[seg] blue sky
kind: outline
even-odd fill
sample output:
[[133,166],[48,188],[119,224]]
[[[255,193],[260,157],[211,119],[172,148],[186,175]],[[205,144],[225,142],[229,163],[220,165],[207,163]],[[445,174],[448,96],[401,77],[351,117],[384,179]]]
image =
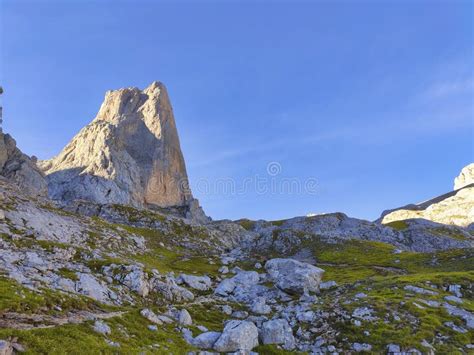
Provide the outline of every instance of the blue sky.
[[[214,218],[254,218],[277,219],[310,213],[341,211],[355,217],[374,219],[385,209],[423,200],[452,189],[453,180],[463,166],[474,160],[474,134],[473,3],[469,1],[253,1],[189,2],[129,1],[42,1],[0,0],[1,64],[0,79],[4,87],[4,130],[12,133],[24,151],[43,159],[54,156],[85,125],[93,119],[107,90],[130,86],[145,87],[154,80],[164,81],[171,96],[191,183],[206,212]],[[252,182],[258,177],[269,183],[318,181],[316,191],[257,191]],[[266,165],[276,161],[282,169],[278,175],[269,177]],[[214,187],[223,181],[235,184],[236,193]]]

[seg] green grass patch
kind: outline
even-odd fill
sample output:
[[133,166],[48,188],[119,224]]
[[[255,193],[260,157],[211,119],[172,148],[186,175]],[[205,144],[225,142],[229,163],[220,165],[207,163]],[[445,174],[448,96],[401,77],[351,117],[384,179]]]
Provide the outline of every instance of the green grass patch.
[[393,221],[386,224],[384,225],[390,227],[399,231],[404,230],[408,228],[408,224],[404,221],[402,220],[398,221]]

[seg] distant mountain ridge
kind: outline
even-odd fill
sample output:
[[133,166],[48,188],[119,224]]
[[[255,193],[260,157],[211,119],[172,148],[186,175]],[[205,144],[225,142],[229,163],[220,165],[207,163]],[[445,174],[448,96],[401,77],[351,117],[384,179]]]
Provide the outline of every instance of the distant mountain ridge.
[[474,229],[474,163],[471,163],[462,169],[461,173],[455,179],[454,186],[455,190],[417,204],[411,204],[395,209],[384,211],[379,221],[385,224],[397,221],[419,218],[443,224],[452,225]]

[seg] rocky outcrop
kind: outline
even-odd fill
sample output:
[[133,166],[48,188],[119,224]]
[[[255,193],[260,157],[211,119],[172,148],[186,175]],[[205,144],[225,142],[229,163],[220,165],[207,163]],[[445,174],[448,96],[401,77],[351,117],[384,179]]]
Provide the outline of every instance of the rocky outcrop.
[[472,228],[474,224],[474,164],[470,164],[464,168],[460,174],[455,180],[454,186],[455,190],[421,203],[408,205],[397,209],[384,211],[380,220],[384,225],[396,221],[401,221],[411,219],[423,219],[443,224]]
[[199,212],[188,185],[188,179],[184,159],[182,154],[174,116],[166,88],[161,82],[154,82],[144,90],[136,88],[121,89],[107,92],[103,103],[95,119],[78,133],[59,155],[50,160],[40,162],[41,167],[47,175],[49,194],[52,199],[68,203],[77,200],[89,200],[100,204],[111,203],[130,205],[137,207],[156,206],[164,207],[175,206],[190,206],[191,214]]
[[457,190],[471,184],[474,184],[474,163],[471,163],[462,169],[462,170],[458,177],[455,178],[454,185],[454,190]]
[[31,158],[24,154],[17,148],[15,140],[8,134],[4,134],[0,132],[0,175],[15,183],[17,185],[25,192],[30,195],[37,196],[47,196],[47,184],[43,174],[36,164],[35,158]]

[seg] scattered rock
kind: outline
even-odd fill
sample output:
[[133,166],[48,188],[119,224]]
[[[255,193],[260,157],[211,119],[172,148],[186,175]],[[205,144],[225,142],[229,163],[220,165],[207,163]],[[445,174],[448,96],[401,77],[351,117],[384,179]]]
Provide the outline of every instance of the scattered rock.
[[183,282],[188,286],[194,289],[202,291],[206,291],[210,289],[212,284],[211,279],[207,276],[195,276],[191,275],[181,274],[179,278],[182,282]]
[[266,262],[265,268],[271,278],[278,288],[288,293],[303,294],[307,292],[318,292],[324,270],[321,269],[309,264],[290,259],[276,259],[272,259]]
[[111,333],[111,328],[105,323],[103,321],[97,320],[96,322],[95,320],[94,326],[93,328],[95,332],[105,335],[107,335]]
[[259,344],[258,339],[258,330],[254,323],[245,321],[230,320],[225,326],[221,336],[218,339],[214,345],[214,350],[221,352],[230,352],[242,350],[246,351],[250,351]]
[[331,289],[332,288],[337,287],[337,283],[334,281],[329,281],[325,282],[322,282],[319,287],[320,287],[321,290]]
[[227,274],[229,272],[229,268],[227,266],[223,266],[219,268],[218,271],[219,273],[223,274]]
[[13,355],[13,352],[14,350],[11,343],[8,341],[4,340],[0,340],[0,355]]
[[233,311],[232,309],[233,308],[228,305],[224,305],[223,307],[222,305],[222,312],[227,315],[231,315]]
[[451,305],[447,303],[442,304],[444,307],[450,315],[455,315],[453,316],[461,317],[466,322],[466,326],[471,329],[474,329],[474,315],[471,313],[465,310]]
[[189,313],[186,309],[181,309],[183,310],[179,311],[177,318],[178,323],[185,326],[193,324],[192,323],[192,319],[190,314]]
[[164,324],[163,323],[160,319],[154,312],[149,309],[142,309],[140,312],[140,314],[151,322],[160,325]]
[[401,352],[400,347],[399,345],[395,344],[391,344],[387,345],[387,350],[388,354],[393,355],[397,355]]
[[295,347],[295,341],[292,330],[287,321],[283,319],[274,319],[276,320],[271,320],[262,324],[261,333],[260,331],[261,339],[263,344],[274,344],[283,345],[284,350],[293,350]]
[[455,296],[461,298],[462,298],[461,287],[461,285],[453,284],[455,285],[449,285],[448,288],[448,292],[454,293]]
[[253,313],[258,314],[268,314],[271,312],[271,308],[270,306],[266,304],[266,299],[263,297],[258,297],[254,302],[252,305],[251,310]]
[[459,326],[458,326],[452,322],[445,322],[444,324],[445,326],[450,328],[456,332],[461,333],[467,333],[467,330]]
[[372,347],[370,344],[362,343],[353,343],[353,349],[357,352],[367,351],[371,351]]
[[463,303],[463,300],[460,298],[459,297],[450,295],[451,296],[446,296],[443,298],[447,301],[456,303],[461,304]]
[[406,285],[404,288],[405,291],[413,292],[414,293],[426,295],[430,295],[435,296],[433,295],[438,295],[438,292],[430,290],[425,289],[420,287],[410,285]]
[[206,332],[199,335],[192,340],[191,344],[196,347],[202,349],[212,349],[217,340],[219,339],[222,333],[218,332],[214,332],[212,331],[210,332]]
[[217,287],[215,290],[215,293],[221,296],[227,297],[225,296],[227,296],[233,292],[236,286],[236,284],[234,280],[232,279],[224,279]]

